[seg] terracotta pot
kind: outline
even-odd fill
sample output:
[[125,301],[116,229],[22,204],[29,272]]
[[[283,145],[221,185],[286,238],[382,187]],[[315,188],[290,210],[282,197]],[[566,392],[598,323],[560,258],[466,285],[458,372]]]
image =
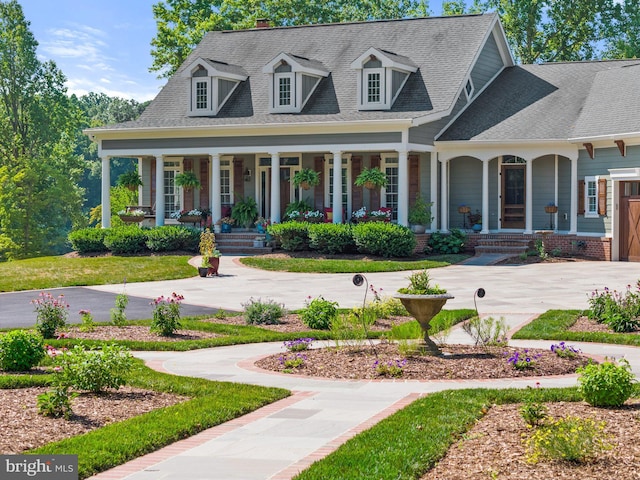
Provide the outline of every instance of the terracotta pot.
[[220,257],[210,257],[209,259],[209,263],[210,267],[207,272],[207,275],[213,275],[218,276],[218,270],[220,261]]

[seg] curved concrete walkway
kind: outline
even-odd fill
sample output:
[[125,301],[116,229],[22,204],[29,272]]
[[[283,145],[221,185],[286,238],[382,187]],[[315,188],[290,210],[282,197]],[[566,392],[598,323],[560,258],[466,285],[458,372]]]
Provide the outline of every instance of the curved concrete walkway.
[[[568,386],[576,384],[576,376],[491,380],[447,381],[337,381],[263,372],[252,366],[254,360],[262,355],[284,352],[281,343],[243,345],[185,352],[141,352],[137,354],[155,368],[176,374],[286,388],[295,392],[292,396],[245,416],[214,428],[94,477],[98,479],[260,479],[289,479],[314,461],[325,456],[348,439],[425,394],[446,389],[485,387],[503,388],[533,386],[537,381],[544,387]],[[473,308],[473,293],[478,286],[486,289],[487,297],[478,300],[478,309],[482,315],[503,316],[511,328],[530,321],[536,314],[552,308],[585,308],[590,291],[605,287],[623,289],[637,281],[639,274],[636,265],[624,263],[580,262],[571,263],[505,267],[485,267],[458,265],[432,271],[432,278],[457,297],[446,304],[448,308]],[[302,307],[307,296],[321,295],[344,306],[361,305],[364,288],[352,286],[351,275],[320,275],[271,273],[245,268],[225,256],[222,266],[223,277],[207,279],[196,278],[177,281],[127,285],[127,291],[135,295],[152,297],[174,291],[185,295],[187,303],[218,308],[237,309],[251,296],[276,299],[291,308]],[[636,375],[640,374],[640,349],[610,345],[576,343],[584,352],[597,355],[628,358]],[[390,294],[406,283],[407,272],[366,275],[376,289]],[[448,339],[449,343],[466,343],[470,340],[461,329],[456,329]],[[515,346],[548,348],[551,342],[517,341]],[[108,286],[91,287],[103,291],[110,291]]]

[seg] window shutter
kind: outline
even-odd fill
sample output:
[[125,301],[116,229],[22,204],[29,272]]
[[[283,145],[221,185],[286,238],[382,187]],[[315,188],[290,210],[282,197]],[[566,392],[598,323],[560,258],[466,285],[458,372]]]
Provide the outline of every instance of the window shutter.
[[409,200],[410,208],[415,203],[416,199],[420,192],[419,189],[420,180],[419,161],[419,157],[416,155],[411,155],[408,157],[409,167],[408,165],[409,175]]
[[243,158],[233,158],[233,179],[234,197],[242,198],[244,195],[244,175]]
[[599,178],[598,181],[598,215],[606,215],[606,210],[607,195],[606,190],[607,186],[607,182],[605,178]]
[[156,198],[156,165],[155,158],[152,157],[150,163],[150,201],[152,206],[152,210],[155,214]]
[[314,169],[316,172],[320,172],[320,182],[314,189],[314,208],[318,210],[323,211],[324,207],[324,186],[325,182],[324,167],[324,157],[318,156],[314,158]]
[[201,183],[200,198],[200,208],[210,208],[209,193],[209,162],[208,158],[201,158],[199,163],[200,167],[200,179]]
[[585,181],[581,179],[578,183],[578,210],[577,214],[580,215],[584,215],[585,213]]
[[[369,190],[370,200],[369,211],[378,210],[380,207],[380,189],[378,188],[373,189]],[[370,162],[371,168],[380,168],[381,161],[381,157],[378,155],[372,155]]]
[[[363,205],[363,187],[354,185],[352,185],[352,207],[353,211],[360,209]],[[351,163],[351,172],[353,180],[361,173],[362,169],[362,156],[352,156]]]

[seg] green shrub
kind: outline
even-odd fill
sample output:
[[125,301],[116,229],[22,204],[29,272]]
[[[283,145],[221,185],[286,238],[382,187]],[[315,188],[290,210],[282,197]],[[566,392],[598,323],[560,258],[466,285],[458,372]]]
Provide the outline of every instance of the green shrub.
[[42,336],[36,333],[22,330],[13,330],[0,337],[0,370],[15,372],[29,370],[40,362],[45,355],[45,349]]
[[82,345],[76,345],[72,349],[65,351],[55,357],[55,364],[61,368],[57,374],[54,384],[85,391],[99,392],[109,388],[117,389],[125,384],[133,366],[133,358],[125,347],[114,345],[105,345],[99,350],[86,350]]
[[584,400],[593,406],[602,407],[620,407],[630,397],[633,391],[634,377],[629,364],[625,359],[620,359],[617,365],[610,361],[606,361],[601,364],[590,364],[579,368],[577,371],[580,375],[578,379],[579,383],[579,390]]
[[37,299],[30,301],[35,305],[36,317],[36,329],[45,339],[54,338],[57,329],[64,327],[67,319],[69,306],[64,300],[64,295],[59,295],[57,299],[47,292],[41,292]]
[[482,318],[475,316],[463,324],[463,330],[473,338],[475,345],[486,346],[502,346],[507,344],[507,340],[506,335],[508,331],[504,318],[496,320],[492,317],[488,317]]
[[530,401],[526,401],[519,407],[519,412],[526,424],[532,427],[539,426],[547,419],[548,415],[548,408],[544,404],[537,402]]
[[355,244],[360,252],[380,256],[387,258],[392,257],[407,257],[412,255],[416,245],[415,235],[411,232],[409,228],[384,222],[369,222],[357,224],[352,227],[352,231]]
[[568,416],[536,428],[530,438],[526,440],[527,452],[526,456],[529,463],[536,463],[541,459],[557,460],[582,463],[593,459],[600,453],[611,449],[612,445],[608,443],[609,436],[604,432],[605,422],[597,422],[592,419],[585,419],[578,417]]
[[308,250],[309,246],[309,239],[308,228],[310,224],[306,222],[291,221],[289,222],[269,226],[267,231],[280,245],[283,250],[289,251]]
[[146,244],[147,236],[145,230],[135,225],[130,226],[126,226],[110,229],[106,234],[104,242],[109,251],[118,254],[138,253],[146,250]]
[[247,324],[253,324],[257,325],[266,324],[278,324],[280,320],[285,314],[285,310],[284,305],[271,300],[263,302],[261,299],[256,299],[252,298],[247,303],[242,304],[244,308],[244,318]]
[[428,246],[432,253],[443,254],[459,253],[463,251],[467,237],[465,233],[458,229],[452,229],[448,234],[440,232],[435,232],[431,234],[428,242]]
[[337,309],[338,303],[325,300],[321,295],[307,303],[307,307],[300,312],[300,320],[310,328],[315,329],[327,330],[330,329],[332,323],[339,313]]
[[116,295],[115,301],[115,307],[110,309],[110,319],[112,324],[116,326],[123,327],[126,323],[127,319],[125,311],[127,305],[129,300],[127,295],[124,293]]
[[95,228],[85,228],[70,232],[67,236],[73,250],[83,254],[91,252],[103,252],[108,250],[104,243],[105,237],[109,229]]
[[146,231],[146,248],[154,252],[184,250],[191,251],[197,251],[199,240],[199,236],[200,232],[196,229],[179,226],[168,225],[154,228]]
[[431,284],[428,270],[421,271],[412,273],[408,278],[410,282],[410,286],[408,287],[399,288],[398,292],[402,294],[419,295],[438,295],[445,294],[447,291],[436,284],[432,285]]
[[324,223],[320,224],[311,224],[308,228],[308,233],[310,248],[318,251],[322,253],[333,254],[343,253],[355,250],[355,245],[352,234],[350,224],[343,224]]
[[69,419],[73,413],[72,410],[71,400],[79,394],[69,392],[69,386],[55,385],[51,390],[37,396],[37,405],[38,413],[44,416],[57,418],[64,417],[65,419]]

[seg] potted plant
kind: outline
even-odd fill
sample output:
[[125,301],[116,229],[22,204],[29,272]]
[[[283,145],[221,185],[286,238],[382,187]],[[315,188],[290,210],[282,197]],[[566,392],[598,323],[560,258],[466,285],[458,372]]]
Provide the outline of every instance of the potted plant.
[[136,170],[132,170],[122,174],[117,178],[116,185],[125,187],[134,192],[139,186],[144,186],[140,176]]
[[198,272],[200,277],[206,277],[210,266],[209,263],[209,257],[205,255],[203,255],[201,260],[201,264],[198,268]]
[[432,203],[425,202],[421,196],[417,194],[414,204],[409,210],[408,219],[411,229],[415,233],[424,233],[427,227],[431,222],[433,218],[430,209]]
[[357,177],[354,183],[357,186],[363,186],[369,189],[379,188],[386,187],[387,183],[387,178],[386,174],[377,167],[367,168],[363,169],[361,173]]
[[[218,275],[218,271],[221,253],[220,251],[216,249],[215,234],[207,228],[200,234],[199,250],[202,256],[202,263],[200,268],[204,268],[207,267],[207,271],[204,276],[211,275]],[[199,268],[199,276],[203,276],[201,272]]]
[[222,217],[219,221],[221,226],[221,232],[224,233],[230,233],[231,231],[232,225],[234,224],[234,220],[230,217],[228,216],[224,216],[226,217]]
[[140,209],[134,209],[126,208],[128,209],[118,211],[117,213],[119,217],[123,222],[128,223],[139,223],[143,221],[145,217],[145,211]]
[[188,191],[193,188],[197,189],[201,187],[201,184],[196,175],[193,171],[185,171],[187,172],[180,173],[176,175],[174,180],[176,186],[181,186],[184,190]]
[[468,215],[469,223],[470,224],[473,231],[478,232],[482,230],[482,216],[478,209],[474,214],[469,213]]
[[231,210],[231,217],[240,225],[245,228],[250,228],[253,224],[258,215],[258,210],[256,201],[250,197],[239,197]]
[[310,169],[305,168],[295,173],[292,180],[295,187],[300,187],[306,190],[310,188],[310,187],[314,187],[320,184],[320,175],[317,171]]
[[394,297],[399,299],[408,311],[418,322],[424,333],[423,342],[418,345],[418,349],[424,354],[431,355],[441,355],[441,352],[437,345],[430,338],[428,334],[431,319],[440,311],[448,299],[455,298],[448,294],[446,290],[435,284],[431,285],[428,270],[423,271],[413,273],[409,278],[410,283],[409,287],[400,288]]

